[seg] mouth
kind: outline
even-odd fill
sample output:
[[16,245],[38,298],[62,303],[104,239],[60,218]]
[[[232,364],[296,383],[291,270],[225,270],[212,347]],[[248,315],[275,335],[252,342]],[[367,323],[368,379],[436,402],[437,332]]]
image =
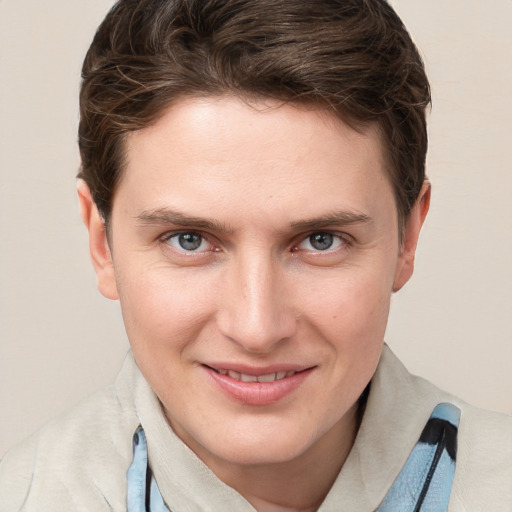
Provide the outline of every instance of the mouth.
[[274,382],[277,380],[281,380],[285,378],[290,377],[299,372],[293,370],[285,371],[274,372],[260,375],[250,375],[245,373],[239,372],[233,370],[221,369],[214,368],[208,367],[212,370],[217,373],[222,375],[226,375],[235,380],[243,382],[252,383],[256,382],[265,383],[269,383]]
[[259,406],[271,405],[281,401],[287,397],[292,396],[295,391],[300,388],[303,384],[314,371],[316,367],[279,367],[259,369],[239,366],[227,368],[223,365],[212,365],[202,364],[215,388],[221,391],[223,395],[234,401],[244,405]]

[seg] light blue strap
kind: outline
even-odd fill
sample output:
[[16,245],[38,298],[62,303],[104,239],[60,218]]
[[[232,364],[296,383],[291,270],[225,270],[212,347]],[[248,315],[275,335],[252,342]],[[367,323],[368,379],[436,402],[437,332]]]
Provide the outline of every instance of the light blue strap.
[[[133,460],[127,472],[127,512],[171,512],[165,504],[155,479],[148,465],[148,456],[147,441],[143,429],[139,426],[133,437]],[[146,488],[149,482],[149,489]]]
[[150,490],[150,507],[149,512],[170,512],[168,508],[165,504],[162,496],[155,479],[152,475],[151,477]]
[[444,403],[436,406],[424,429],[420,439],[411,453],[405,465],[382,503],[376,512],[443,512],[447,510],[455,472],[457,431],[460,419],[460,410],[451,404]]

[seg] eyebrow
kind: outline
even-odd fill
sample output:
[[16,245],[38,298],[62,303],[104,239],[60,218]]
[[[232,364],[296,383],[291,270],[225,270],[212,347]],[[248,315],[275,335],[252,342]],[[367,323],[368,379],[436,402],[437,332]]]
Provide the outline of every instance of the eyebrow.
[[[144,210],[136,216],[138,224],[142,226],[166,226],[171,225],[203,229],[211,231],[224,233],[228,234],[233,233],[234,229],[223,223],[218,221],[188,215],[178,211],[167,208],[159,208],[151,210]],[[365,223],[368,223],[372,221],[371,217],[363,213],[348,211],[339,211],[326,214],[319,217],[297,221],[290,223],[290,230],[295,231],[310,231],[322,229],[332,226],[341,226]]]
[[234,231],[223,223],[215,220],[211,220],[199,217],[191,216],[178,211],[166,208],[158,208],[158,209],[142,211],[136,218],[139,225],[147,226],[150,225],[160,226],[173,225],[185,227],[193,227],[218,232],[230,233]]
[[371,217],[364,213],[348,211],[337,211],[339,212],[334,212],[315,218],[303,220],[291,223],[291,229],[298,231],[308,231],[321,229],[333,226],[343,226],[348,225],[369,223],[372,221]]

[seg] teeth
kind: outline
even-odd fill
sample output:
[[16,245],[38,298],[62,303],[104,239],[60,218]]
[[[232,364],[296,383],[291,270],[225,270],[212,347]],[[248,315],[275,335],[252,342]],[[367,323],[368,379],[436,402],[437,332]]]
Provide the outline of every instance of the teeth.
[[258,377],[258,382],[272,382],[276,380],[276,373],[272,373],[272,374],[263,375]]
[[258,382],[258,377],[256,376],[247,375],[242,373],[241,376],[241,381],[244,382]]
[[273,382],[277,380],[281,380],[287,377],[290,377],[296,373],[295,371],[282,371],[274,373],[257,376],[242,373],[231,370],[219,369],[215,369],[216,372],[223,375],[227,375],[232,378],[239,381],[252,383],[253,382],[262,382],[266,383]]

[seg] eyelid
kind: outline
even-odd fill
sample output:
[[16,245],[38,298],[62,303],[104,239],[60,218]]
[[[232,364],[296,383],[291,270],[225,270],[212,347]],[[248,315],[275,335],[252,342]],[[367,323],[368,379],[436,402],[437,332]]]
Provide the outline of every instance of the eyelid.
[[[188,257],[193,256],[198,256],[203,255],[210,252],[218,252],[218,244],[213,243],[211,236],[199,230],[189,229],[179,229],[177,230],[169,231],[160,236],[159,239],[160,242],[167,245],[174,251],[180,255],[183,255]],[[169,241],[170,240],[185,234],[192,234],[200,236],[210,247],[206,250],[196,251],[188,251],[185,249],[181,249],[170,244]]]
[[[326,229],[319,229],[300,235],[299,239],[293,246],[292,252],[299,250],[300,245],[308,240],[312,236],[318,234],[328,234],[333,236],[339,238],[342,243],[342,247],[350,247],[354,242],[354,238],[347,233],[334,230]],[[324,250],[306,249],[302,249],[305,251],[321,255],[327,255],[340,250],[340,247],[335,247]]]

